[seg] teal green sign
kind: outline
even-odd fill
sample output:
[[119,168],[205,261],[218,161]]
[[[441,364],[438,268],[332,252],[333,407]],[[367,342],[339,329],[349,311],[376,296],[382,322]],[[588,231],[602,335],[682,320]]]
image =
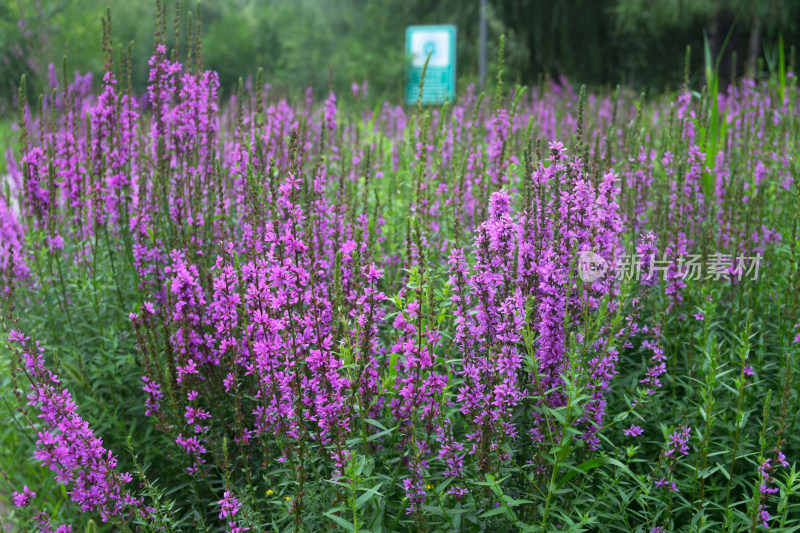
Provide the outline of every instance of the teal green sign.
[[422,94],[422,102],[428,104],[438,104],[454,100],[455,96],[456,74],[456,27],[452,25],[433,25],[429,26],[411,26],[406,29],[406,52],[410,59],[407,76],[406,97],[406,103],[413,104],[418,101],[420,80],[426,59],[430,54],[430,59],[426,70]]

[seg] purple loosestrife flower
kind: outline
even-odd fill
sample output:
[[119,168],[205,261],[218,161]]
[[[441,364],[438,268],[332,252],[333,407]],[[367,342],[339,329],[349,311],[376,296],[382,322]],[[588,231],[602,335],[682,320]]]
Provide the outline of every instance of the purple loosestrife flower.
[[[212,269],[216,274],[212,282],[213,292],[210,303],[211,316],[210,321],[215,325],[216,333],[215,337],[216,345],[216,352],[215,359],[223,362],[234,361],[238,364],[242,362],[238,351],[239,343],[235,337],[239,327],[239,309],[242,304],[242,299],[239,290],[239,276],[238,272],[231,263],[231,259],[234,255],[234,243],[227,243],[223,248],[223,256],[217,256],[215,264]],[[229,372],[226,378],[226,392],[233,386],[236,380],[236,372]]]
[[[566,162],[562,143],[550,143],[550,166],[539,165],[532,175],[532,204],[524,216],[512,216],[508,194],[502,191],[491,195],[488,219],[475,232],[475,265],[471,272],[466,267],[462,252],[456,248],[450,255],[450,278],[455,306],[456,330],[455,343],[463,348],[463,380],[458,397],[462,413],[469,417],[475,430],[467,436],[473,442],[472,455],[484,447],[495,448],[494,435],[513,438],[516,431],[509,415],[522,397],[517,376],[523,358],[517,350],[526,320],[526,298],[533,295],[536,357],[542,391],[551,391],[545,401],[556,407],[565,400],[560,376],[567,368],[564,324],[568,312],[577,320],[585,306],[595,310],[604,295],[616,291],[613,276],[593,281],[583,301],[578,291],[570,289],[570,266],[575,251],[603,250],[612,261],[621,251],[619,236],[622,226],[615,198],[619,191],[617,174],[608,171],[596,187],[586,178],[581,160]],[[577,422],[586,430],[581,436],[593,447],[600,444],[594,432],[601,426],[605,411],[605,401],[615,370],[617,354],[614,348],[597,345],[597,352],[604,355],[586,360],[575,371],[586,376],[590,390],[585,416]],[[529,432],[534,441],[539,441],[545,433],[542,418],[535,416]],[[494,338],[494,347],[487,343]]]
[[170,340],[179,353],[178,383],[181,383],[183,374],[198,374],[197,366],[205,364],[218,365],[220,360],[206,348],[210,341],[200,333],[205,322],[204,309],[206,305],[205,293],[199,282],[199,272],[196,266],[191,264],[187,261],[185,252],[174,250],[170,255],[171,264],[164,268],[164,273],[170,276],[169,281],[170,296],[173,301],[170,318],[177,327]]
[[51,192],[48,186],[49,174],[47,159],[42,148],[36,147],[28,151],[22,159],[25,200],[25,208],[24,213],[35,220],[38,226],[46,221],[51,207]]
[[[206,304],[205,294],[199,282],[199,275],[197,267],[188,263],[185,253],[175,250],[170,254],[171,264],[164,269],[165,274],[170,276],[169,283],[172,311],[168,316],[175,326],[169,340],[174,351],[177,385],[187,391],[187,402],[196,402],[198,394],[193,389],[197,384],[205,380],[204,367],[219,365],[219,359],[210,349],[214,341],[201,333],[205,323],[204,312]],[[205,444],[208,427],[199,423],[209,418],[210,414],[201,407],[186,404],[184,418],[187,428],[193,435],[185,438],[181,431],[175,441],[195,460],[188,470],[192,473],[197,473],[205,462],[204,454],[207,450]]]
[[[565,236],[571,240],[572,246],[583,252],[595,249],[602,250],[610,259],[610,269],[616,268],[616,259],[623,251],[618,236],[622,228],[622,224],[615,198],[619,195],[620,190],[617,184],[619,178],[615,172],[605,172],[595,192],[588,179],[579,177],[583,167],[576,161],[573,166],[578,174],[570,203],[573,216],[569,220]],[[587,390],[591,393],[591,398],[586,407],[587,414],[582,420],[588,423],[582,436],[593,449],[599,447],[600,442],[595,433],[602,426],[606,406],[605,397],[610,391],[610,383],[616,373],[617,349],[611,346],[605,346],[611,341],[599,341],[594,344],[602,357],[593,357],[589,360],[585,371],[588,377]],[[601,298],[606,295],[614,296],[617,291],[615,276],[607,275],[591,282],[585,301],[590,309],[596,309],[599,305]],[[574,295],[569,303],[577,310],[583,304]],[[617,305],[613,297],[609,308],[613,311]],[[632,327],[626,334],[631,335],[635,332]]]
[[[522,227],[510,216],[510,202],[507,193],[502,191],[491,195],[489,217],[476,232],[474,247],[476,254],[476,263],[472,273],[466,270],[462,252],[457,249],[451,254],[450,278],[454,286],[453,300],[456,304],[457,334],[455,340],[464,348],[463,374],[465,379],[459,390],[457,399],[461,404],[461,412],[469,418],[472,431],[466,436],[470,442],[469,454],[476,456],[481,469],[488,470],[491,463],[507,458],[499,443],[505,438],[515,438],[516,426],[510,422],[510,413],[523,397],[517,380],[522,358],[516,347],[522,339],[521,333],[525,314],[521,290],[515,287],[520,281],[516,272],[507,266],[516,262],[516,247]],[[476,350],[489,339],[496,339],[496,345],[490,351]]]
[[689,426],[682,426],[669,436],[668,447],[667,451],[666,451],[664,456],[671,457],[676,451],[683,455],[688,455],[689,452],[688,443],[690,437],[691,429]]
[[117,458],[102,446],[102,440],[96,437],[86,421],[77,412],[77,406],[68,390],[61,388],[59,377],[45,368],[43,351],[36,342],[32,346],[27,337],[18,331],[10,331],[8,340],[21,354],[21,361],[31,381],[27,403],[38,408],[44,427],[38,434],[34,456],[56,474],[56,480],[71,487],[69,494],[82,511],[98,511],[104,521],[132,510],[141,509],[142,501],[132,496],[123,486],[132,480],[130,473],[116,473]]
[[237,514],[241,507],[237,499],[231,491],[227,490],[224,493],[224,498],[217,502],[221,509],[219,516],[219,518],[224,518],[230,516],[231,518]]
[[398,374],[396,384],[398,397],[391,402],[393,412],[397,420],[409,425],[415,417],[430,423],[438,416],[439,398],[447,382],[447,376],[440,374],[434,370],[434,351],[439,341],[428,332],[419,331],[417,327],[419,317],[422,312],[420,302],[415,299],[407,303],[402,313],[398,314],[393,325],[398,332],[398,341],[391,347],[392,352],[401,355],[398,365]]
[[6,149],[4,156],[5,157],[7,176],[12,191],[16,192],[23,189],[23,176],[22,171],[16,161],[13,147],[9,145]]
[[[641,284],[647,286],[653,285],[659,281],[658,277],[652,268],[657,253],[656,236],[651,230],[645,234],[640,236],[639,242],[636,247],[636,273],[640,278]],[[646,268],[646,272],[642,272],[642,268]]]
[[76,96],[74,88],[70,84],[65,94],[70,103],[66,108],[60,130],[55,132],[55,152],[54,165],[56,169],[56,183],[61,192],[63,206],[68,208],[71,215],[72,230],[79,235],[85,234],[88,230],[83,228],[84,224],[84,210],[87,199],[89,173],[84,162],[89,159],[86,152],[86,145],[88,141],[77,128],[76,118],[82,109],[79,104],[76,110],[75,100]]
[[468,489],[456,485],[453,485],[448,489],[447,493],[453,495],[456,500],[460,500],[469,493]]
[[33,517],[39,529],[40,533],[72,533],[72,526],[70,525],[63,524],[54,529],[49,516],[43,512],[39,512]]
[[510,131],[510,122],[508,113],[504,108],[500,108],[496,112],[493,118],[489,129],[490,133],[487,148],[487,154],[490,159],[492,164],[489,170],[490,180],[495,187],[499,186],[508,181],[507,175],[508,161],[505,156],[506,146]]
[[146,383],[141,389],[149,395],[145,403],[145,416],[155,415],[160,409],[160,401],[163,396],[161,389],[160,384],[155,381],[151,380],[146,376],[142,376],[142,380]]
[[654,483],[656,487],[665,488],[674,492],[679,492],[678,488],[674,481],[670,481],[667,479],[662,477]]
[[439,449],[439,459],[444,460],[445,466],[443,475],[447,477],[463,478],[464,474],[464,470],[465,448],[463,444],[458,442],[454,439],[451,424],[449,420],[446,419],[438,431]]
[[[11,206],[6,203],[4,198],[0,194],[0,290],[6,295],[14,286],[23,284],[30,278],[31,272],[25,257],[24,244],[25,240],[23,227]],[[5,279],[4,274],[8,274],[9,279]]]
[[12,499],[16,507],[26,507],[30,502],[36,495],[36,493],[32,491],[25,485],[22,492],[14,492],[12,495]]
[[655,207],[656,203],[651,194],[653,179],[653,173],[656,154],[654,149],[649,150],[642,146],[637,157],[631,157],[626,163],[622,173],[624,182],[629,190],[634,191],[636,200],[634,204],[631,216],[626,216],[626,227],[630,227],[635,234],[641,232],[647,227],[651,210]]
[[[360,405],[365,408],[369,405],[368,413],[373,418],[378,416],[385,402],[381,394],[378,371],[379,365],[374,355],[380,352],[378,326],[383,322],[384,314],[384,303],[387,298],[385,294],[376,288],[384,273],[373,264],[362,267],[362,278],[366,286],[362,289],[363,294],[355,300],[355,328],[350,333],[354,345],[358,346],[357,358],[355,362],[358,368],[356,379],[351,381],[350,387],[356,387],[361,397]],[[433,337],[431,332],[428,339],[435,347],[439,340]]]
[[[539,322],[537,323],[538,337],[537,357],[543,371],[554,379],[562,371],[565,335],[562,327],[565,311],[565,304],[563,287],[566,283],[566,275],[565,267],[559,265],[559,261],[553,248],[547,248],[540,258],[537,272],[539,281],[537,294]],[[548,382],[548,386],[553,384]]]
[[[118,114],[117,98],[115,87],[117,82],[112,72],[106,72],[103,79],[103,90],[91,112],[91,122],[92,142],[91,149],[92,171],[93,175],[99,176],[101,181],[94,180],[90,194],[91,198],[91,209],[94,221],[98,224],[103,224],[108,213],[117,211],[119,199],[118,193],[116,194],[107,187],[107,157],[113,158],[111,151],[114,144],[113,139],[120,121]],[[111,181],[120,180],[119,175]]]
[[426,494],[425,485],[424,481],[419,474],[409,478],[403,479],[402,483],[409,501],[409,505],[406,510],[406,514],[411,514],[421,509],[421,507],[424,503]]
[[[151,137],[153,141],[151,151],[153,159],[164,158],[170,149],[169,140],[167,136],[167,118],[172,102],[172,97],[176,93],[175,80],[176,74],[181,70],[181,65],[168,60],[165,44],[159,43],[148,63],[150,67],[148,82],[148,101],[153,110],[153,120],[151,124]],[[159,138],[166,144],[163,146],[164,154],[156,153],[159,149]]]
[[769,521],[771,517],[769,513],[763,504],[759,504],[759,517],[761,521],[762,526],[766,529],[770,529]]
[[425,444],[418,440],[411,442],[412,449],[409,465],[411,476],[401,480],[409,502],[409,504],[406,510],[406,514],[411,514],[421,510],[427,496],[425,477],[425,472],[429,467],[427,460],[422,457],[424,453],[428,451]]
[[637,437],[639,436],[644,432],[642,428],[636,425],[632,425],[627,429],[622,432],[627,436],[633,437]]
[[680,258],[686,257],[688,253],[689,240],[684,232],[680,230],[674,242],[670,242],[665,246],[664,257],[664,261],[669,263],[666,270],[666,277],[667,283],[664,292],[668,295],[670,302],[666,312],[668,312],[677,304],[679,304],[684,300],[681,292],[686,286],[681,270],[678,264]]
[[[659,326],[653,327],[653,338],[642,340],[642,346],[652,351],[651,363],[647,370],[644,378],[639,381],[645,385],[645,391],[647,395],[653,395],[661,385],[660,376],[666,372],[666,356],[664,352],[661,340],[661,331]],[[649,331],[646,326],[642,331],[646,333]]]
[[779,488],[771,486],[774,482],[775,469],[779,466],[784,468],[790,466],[785,456],[780,449],[776,449],[775,457],[777,465],[774,466],[772,458],[763,459],[759,465],[758,470],[761,480],[759,487],[759,495],[760,499],[759,508],[759,515],[762,525],[765,529],[769,529],[769,521],[771,517],[767,509],[767,504],[770,497],[779,492]]
[[324,123],[329,135],[332,135],[337,126],[336,115],[337,111],[335,94],[331,92],[325,101],[324,106]]

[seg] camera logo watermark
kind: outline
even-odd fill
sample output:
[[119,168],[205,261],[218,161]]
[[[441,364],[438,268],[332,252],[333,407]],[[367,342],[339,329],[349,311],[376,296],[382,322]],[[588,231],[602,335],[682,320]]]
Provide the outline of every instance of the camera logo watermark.
[[[614,274],[618,280],[627,280],[650,281],[654,276],[663,280],[671,279],[694,280],[740,280],[746,278],[753,280],[758,279],[763,256],[759,253],[754,256],[734,256],[727,254],[716,253],[708,256],[704,262],[700,254],[683,254],[676,257],[657,259],[653,256],[643,257],[638,254],[623,254],[618,257]],[[590,283],[602,278],[610,269],[609,263],[602,256],[590,251],[585,251],[578,254],[578,273],[582,281]]]
[[596,253],[589,251],[584,251],[580,253],[578,260],[578,273],[583,282],[589,283],[593,282],[604,276],[609,269],[609,265],[607,261]]

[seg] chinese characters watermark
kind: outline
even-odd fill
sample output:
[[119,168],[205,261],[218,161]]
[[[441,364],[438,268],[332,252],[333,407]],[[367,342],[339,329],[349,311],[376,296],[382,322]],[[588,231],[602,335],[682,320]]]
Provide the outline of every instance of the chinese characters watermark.
[[[618,257],[615,272],[617,280],[629,280],[648,281],[652,279],[711,280],[717,281],[734,279],[739,280],[746,278],[754,280],[758,279],[763,256],[759,254],[752,256],[734,256],[727,254],[715,253],[707,257],[705,262],[700,254],[686,254],[671,258],[664,256],[661,260],[652,256],[644,257],[638,254],[624,254]],[[604,276],[610,267],[606,260],[594,252],[586,251],[580,253],[578,260],[578,274],[584,282],[591,283]]]

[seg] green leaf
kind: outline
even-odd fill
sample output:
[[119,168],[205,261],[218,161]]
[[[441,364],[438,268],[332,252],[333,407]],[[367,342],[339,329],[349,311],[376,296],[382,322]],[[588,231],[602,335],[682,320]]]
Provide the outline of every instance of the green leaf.
[[385,432],[390,431],[391,431],[382,424],[379,422],[373,419],[369,418],[364,420],[366,423],[378,428],[379,429]]
[[330,512],[325,512],[323,515],[331,519],[338,524],[343,528],[348,531],[355,532],[355,526],[351,523],[345,519],[339,516],[335,515]]
[[85,384],[85,381],[76,368],[63,359],[59,361],[61,368],[63,368],[70,377],[74,380],[76,384]]
[[357,509],[361,508],[367,501],[377,494],[382,484],[382,481],[375,486],[369,489],[363,494],[357,498],[355,503]]
[[534,503],[533,501],[525,499],[515,499],[505,496],[504,497],[505,502],[506,500],[506,505],[509,507],[513,507],[525,504]]
[[499,505],[498,507],[484,513],[479,516],[481,518],[487,518],[505,513],[506,509],[503,505]]
[[641,482],[624,464],[613,458],[605,456],[600,456],[588,460],[576,467],[564,466],[571,469],[561,479],[556,482],[556,487],[559,488],[573,478],[579,473],[584,473],[604,465],[613,465],[627,474],[638,482],[643,488],[644,486]]
[[452,476],[447,478],[443,481],[435,488],[435,492],[439,494],[443,493],[443,492],[452,482],[455,478],[456,477]]

